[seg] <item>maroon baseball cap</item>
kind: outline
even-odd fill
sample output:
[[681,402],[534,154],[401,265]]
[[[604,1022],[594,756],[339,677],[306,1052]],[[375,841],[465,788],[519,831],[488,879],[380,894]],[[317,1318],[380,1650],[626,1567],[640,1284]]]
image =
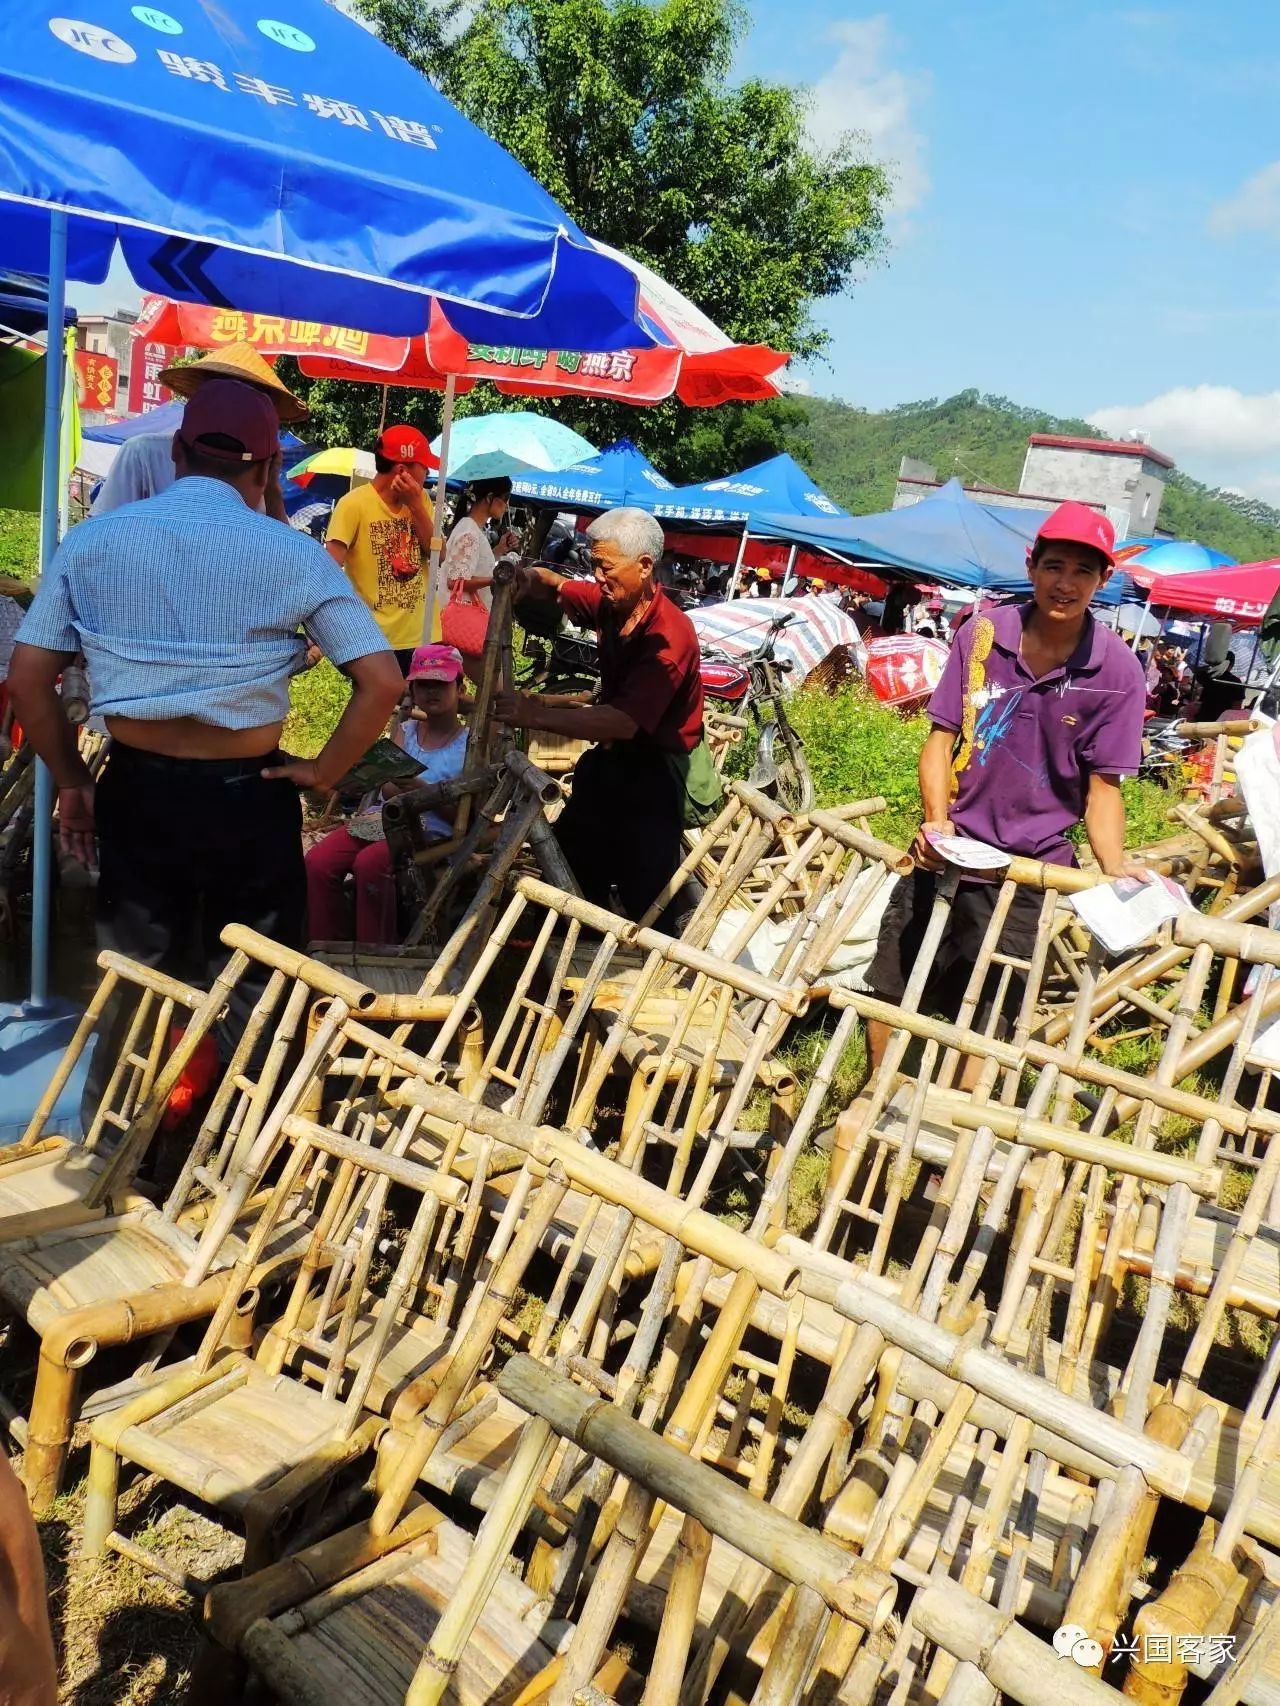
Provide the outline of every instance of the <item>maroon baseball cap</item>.
[[[244,464],[272,458],[279,449],[279,418],[273,401],[262,392],[236,380],[219,378],[205,381],[186,403],[179,435],[188,450],[213,460]],[[239,449],[206,442],[211,436],[228,440]]]
[[1068,501],[1059,505],[1046,519],[1037,533],[1037,541],[1059,540],[1073,542],[1094,550],[1103,556],[1109,566],[1114,567],[1114,528],[1109,518],[1082,502]]
[[379,438],[375,447],[377,453],[393,462],[421,465],[430,469],[439,468],[438,458],[432,453],[428,439],[419,429],[409,425],[396,425],[385,428]]

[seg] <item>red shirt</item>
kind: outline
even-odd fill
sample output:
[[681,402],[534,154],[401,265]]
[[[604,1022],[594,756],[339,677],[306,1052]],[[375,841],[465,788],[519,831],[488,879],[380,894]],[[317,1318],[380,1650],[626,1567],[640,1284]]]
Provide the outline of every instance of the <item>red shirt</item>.
[[602,687],[601,702],[625,713],[636,723],[640,738],[663,751],[690,753],[703,737],[703,696],[700,672],[700,652],[695,629],[687,616],[656,587],[652,602],[636,626],[623,637],[597,585],[584,581],[567,581],[559,589],[559,601],[566,615],[578,625],[597,627]]

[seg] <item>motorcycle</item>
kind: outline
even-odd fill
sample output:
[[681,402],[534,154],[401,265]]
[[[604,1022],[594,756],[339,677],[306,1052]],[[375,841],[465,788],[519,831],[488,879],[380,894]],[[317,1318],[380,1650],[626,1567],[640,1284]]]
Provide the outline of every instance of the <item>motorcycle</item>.
[[783,684],[792,663],[776,656],[776,638],[795,616],[789,611],[774,619],[756,650],[738,659],[712,648],[704,648],[700,672],[705,697],[732,713],[746,710],[757,731],[757,757],[748,781],[762,792],[774,795],[780,804],[793,813],[806,813],[814,804],[815,790],[803,743],[786,714]]

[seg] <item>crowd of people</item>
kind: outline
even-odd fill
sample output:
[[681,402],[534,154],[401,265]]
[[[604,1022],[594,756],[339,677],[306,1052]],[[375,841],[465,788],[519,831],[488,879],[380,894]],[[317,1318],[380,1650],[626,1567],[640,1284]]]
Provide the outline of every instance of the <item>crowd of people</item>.
[[[466,492],[444,548],[444,638],[425,635],[434,514],[427,486],[435,461],[419,429],[393,424],[377,438],[374,477],[336,503],[324,547],[276,518],[280,423],[298,407],[267,366],[219,361],[183,370],[188,402],[161,481],[153,451],[138,460],[154,490],[133,502],[109,504],[66,537],[16,638],[9,681],[20,722],[57,781],[62,847],[98,869],[97,909],[103,942],[168,972],[209,976],[222,957],[221,928],[239,921],[295,947],[312,940],[400,941],[395,876],[380,820],[389,794],[462,774],[468,754],[467,683],[477,677],[498,557],[512,557],[518,612],[562,615],[597,636],[600,688],[591,703],[561,704],[530,693],[498,693],[491,714],[509,729],[546,732],[587,743],[555,833],[585,896],[639,918],[679,865],[682,832],[714,814],[721,788],[704,736],[700,647],[657,520],[637,509],[603,514],[572,543],[590,578],[519,556],[520,537],[507,525],[510,481],[484,480]],[[1089,611],[1115,564],[1110,523],[1087,505],[1064,504],[1047,520],[1029,555],[1030,599],[961,609],[948,625],[940,601],[899,579],[880,602],[860,591],[810,588],[807,595],[840,597],[865,633],[930,632],[952,646],[927,712],[933,726],[919,767],[923,824],[914,846],[917,874],[897,891],[871,976],[888,1000],[901,997],[932,900],[938,835],[957,832],[1039,860],[1073,861],[1069,830],[1081,822],[1104,871],[1125,870],[1121,777],[1137,772],[1147,704],[1181,692],[1186,668],[1163,643],[1141,658]],[[321,654],[349,678],[350,699],[321,752],[303,760],[280,751],[292,677]],[[304,855],[299,790],[331,796],[390,726],[412,773],[373,789]],[[95,710],[113,739],[107,768],[95,786],[58,700],[58,677],[80,655],[86,660]],[[950,949],[937,962],[959,974],[990,917],[992,885],[965,878],[952,914]],[[1238,683],[1222,670],[1199,694],[1212,716]],[[449,809],[423,815],[426,837],[446,841],[455,829]],[[1015,906],[1007,926],[1013,942],[1035,927],[1031,908]]]

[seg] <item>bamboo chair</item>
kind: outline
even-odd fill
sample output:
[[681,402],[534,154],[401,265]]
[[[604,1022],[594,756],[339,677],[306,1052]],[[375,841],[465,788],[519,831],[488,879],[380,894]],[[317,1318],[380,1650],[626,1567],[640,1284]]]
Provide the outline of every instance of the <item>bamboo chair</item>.
[[[272,971],[216,1088],[177,1178],[160,1207],[143,1198],[120,1200],[150,1144],[177,1071],[196,1045],[188,1035],[162,1071],[154,1073],[154,1055],[138,1055],[137,1036],[147,1004],[140,1002],[113,1078],[126,1084],[125,1095],[153,1069],[148,1098],[131,1117],[117,1116],[122,1141],[104,1161],[81,1172],[84,1212],[73,1222],[64,1199],[60,1225],[0,1244],[0,1305],[10,1318],[10,1347],[17,1322],[33,1333],[40,1351],[25,1438],[25,1476],[33,1507],[41,1514],[57,1495],[86,1372],[101,1351],[137,1343],[147,1353],[134,1378],[144,1379],[176,1329],[210,1315],[227,1286],[227,1265],[241,1251],[250,1201],[274,1162],[284,1119],[307,1094],[350,1008],[368,1006],[372,992],[237,925],[223,932],[233,958],[196,1011],[211,1025],[235,980],[254,959]],[[306,1242],[300,1218],[282,1223],[261,1259],[257,1285],[279,1282]],[[330,1004],[287,1082],[282,1082],[305,1014],[320,988]],[[156,1042],[168,1037],[167,1003],[181,991],[144,974],[144,996],[160,1000]],[[20,1413],[6,1399],[4,1407],[12,1432],[24,1435]],[[121,1093],[109,1086],[105,1105],[109,1112]],[[94,1219],[95,1209],[115,1202],[118,1210]],[[98,1393],[96,1404],[111,1403],[110,1393]],[[91,1138],[108,1122],[99,1118]]]
[[[384,1542],[373,1539],[365,1526],[336,1534],[241,1582],[215,1588],[208,1599],[208,1628],[221,1646],[244,1657],[278,1701],[304,1706],[341,1699],[351,1706],[404,1706],[423,1650],[451,1606],[473,1544],[471,1537],[432,1505],[421,1502]],[[458,1706],[481,1706],[530,1698],[526,1692],[545,1670],[568,1631],[565,1623],[550,1616],[544,1599],[506,1571],[498,1577],[451,1675],[448,1698]],[[624,1665],[601,1673],[600,1682],[612,1692],[626,1674]]]
[[[247,1571],[270,1561],[290,1520],[372,1447],[384,1424],[366,1412],[365,1400],[395,1330],[398,1310],[411,1289],[442,1203],[457,1199],[462,1188],[447,1175],[404,1159],[416,1121],[411,1117],[382,1150],[374,1145],[371,1119],[357,1140],[292,1116],[288,1121],[286,1162],[220,1294],[215,1311],[191,1367],[95,1423],[84,1531],[85,1556],[95,1558],[113,1542],[120,1468],[128,1460],[244,1523]],[[301,1187],[314,1198],[308,1239],[282,1318],[253,1353],[225,1350],[226,1332]],[[411,1226],[388,1286],[367,1315],[369,1331],[356,1343],[387,1194],[392,1181],[417,1199]],[[284,1371],[291,1352],[301,1352],[312,1366],[310,1379]]]
[[[136,1167],[111,1166],[112,1185],[97,1190],[110,1165],[113,1147],[128,1139],[130,1156],[141,1162],[163,1118],[172,1092],[203,1038],[214,1029],[230,993],[250,966],[246,954],[235,952],[208,993],[106,951],[97,960],[104,975],[19,1142],[0,1154],[0,1242],[37,1235],[146,1203],[133,1189]],[[83,1142],[47,1132],[52,1111],[87,1050],[108,1048],[117,1037],[118,1053],[104,1076],[103,1091]],[[186,1026],[177,1047],[169,1051],[170,1032],[177,1024]]]
[[[659,1499],[694,1517],[702,1527],[779,1572],[799,1590],[818,1596],[824,1623],[829,1612],[869,1629],[881,1627],[895,1598],[891,1579],[777,1513],[667,1440],[657,1439],[641,1424],[530,1357],[514,1357],[499,1376],[499,1387],[533,1417],[522,1433],[520,1448],[472,1551],[449,1610],[436,1629],[406,1698],[409,1706],[428,1706],[444,1697],[449,1676],[490,1593],[512,1541],[530,1513],[539,1479],[561,1435],[627,1478],[630,1488],[618,1531],[624,1542],[641,1529]],[[617,1554],[605,1554],[562,1660],[546,1678],[548,1706],[567,1706],[596,1675],[610,1639],[619,1604]],[[679,1678],[692,1629],[687,1601],[691,1583],[686,1573],[672,1597],[672,1617],[664,1626],[645,1698],[652,1702],[673,1698],[668,1688]]]

